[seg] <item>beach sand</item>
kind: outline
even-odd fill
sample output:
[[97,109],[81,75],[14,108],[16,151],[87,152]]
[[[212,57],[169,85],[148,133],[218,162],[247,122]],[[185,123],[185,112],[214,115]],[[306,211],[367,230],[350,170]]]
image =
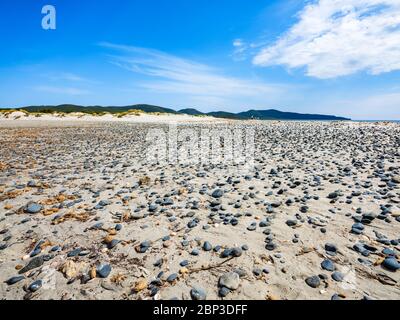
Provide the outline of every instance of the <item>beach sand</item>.
[[[399,243],[400,239],[400,124],[331,122],[231,121],[211,118],[143,116],[127,119],[85,117],[78,119],[73,116],[61,119],[49,118],[0,119],[0,299],[236,299],[240,300],[309,299],[400,299]],[[171,122],[178,122],[178,128],[231,128],[242,125],[255,131],[254,168],[244,174],[230,163],[190,165],[178,164],[156,165],[148,163],[145,154],[145,136],[149,128],[164,126]]]

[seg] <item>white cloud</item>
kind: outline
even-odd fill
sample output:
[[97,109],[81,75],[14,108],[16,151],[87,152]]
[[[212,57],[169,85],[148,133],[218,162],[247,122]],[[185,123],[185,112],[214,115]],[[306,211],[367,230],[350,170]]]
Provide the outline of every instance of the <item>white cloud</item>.
[[54,94],[61,94],[77,96],[78,95],[85,95],[90,94],[90,92],[86,90],[77,88],[69,87],[63,87],[47,86],[43,85],[45,86],[39,86],[35,87],[35,90],[42,92]]
[[57,77],[58,76],[54,77],[57,79],[65,80],[75,82],[84,82],[88,81],[88,80],[78,75],[71,73],[62,73]]
[[220,102],[226,105],[236,98],[257,98],[264,101],[268,101],[273,96],[282,92],[283,86],[263,82],[256,79],[244,79],[224,75],[220,70],[197,62],[171,55],[155,50],[129,46],[117,45],[109,43],[101,43],[101,46],[116,50],[120,53],[112,58],[112,63],[118,66],[139,74],[146,75],[149,79],[140,80],[136,85],[158,94],[179,94],[187,97],[190,96],[193,101],[203,101],[205,105],[207,100],[210,103]]
[[305,67],[308,76],[325,79],[348,75],[361,71],[366,71],[371,74],[375,75],[400,69],[400,0],[320,0],[309,3],[299,14],[299,21],[273,45],[264,48],[253,58],[253,64],[261,66],[283,65],[291,69]]
[[248,57],[248,53],[249,45],[241,39],[235,39],[232,44],[234,48],[234,50],[232,56],[233,60],[238,61],[242,61],[247,59]]
[[235,39],[233,42],[233,46],[236,47],[243,47],[245,44],[242,39]]
[[41,75],[44,77],[52,81],[64,81],[76,83],[89,84],[96,84],[99,82],[96,80],[92,80],[71,72],[51,72],[53,73],[48,73]]

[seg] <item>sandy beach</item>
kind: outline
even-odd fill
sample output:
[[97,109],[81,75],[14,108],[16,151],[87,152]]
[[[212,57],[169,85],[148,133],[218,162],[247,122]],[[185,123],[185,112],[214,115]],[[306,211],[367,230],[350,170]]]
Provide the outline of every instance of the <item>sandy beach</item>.
[[[113,117],[70,116],[59,120],[50,115],[38,118],[18,116],[0,119],[0,299],[130,299],[200,299],[270,300],[299,299],[325,300],[336,299],[400,299],[400,125],[393,123],[256,121],[246,122],[187,116],[143,116],[120,119]],[[242,174],[231,164],[178,164],[157,165],[149,164],[145,156],[145,135],[150,128],[166,126],[169,122],[178,122],[178,129],[251,127],[255,133],[254,168]]]

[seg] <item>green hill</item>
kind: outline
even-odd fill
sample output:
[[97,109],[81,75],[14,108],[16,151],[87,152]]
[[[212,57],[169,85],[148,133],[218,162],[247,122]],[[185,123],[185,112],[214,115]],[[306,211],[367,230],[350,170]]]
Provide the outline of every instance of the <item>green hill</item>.
[[[102,113],[106,112],[114,114],[124,113],[131,110],[139,110],[148,113],[159,113],[182,114],[186,114],[196,116],[202,116],[204,115],[218,118],[242,120],[256,119],[261,120],[351,120],[343,117],[338,117],[331,115],[309,114],[305,114],[290,112],[284,112],[272,109],[266,110],[250,110],[238,113],[232,113],[223,111],[219,111],[206,113],[201,112],[193,108],[188,108],[177,111],[171,109],[153,105],[144,104],[140,104],[125,106],[84,106],[69,104],[64,104],[60,105],[50,105],[30,106],[19,108],[17,110],[24,110],[28,112],[43,113],[50,113],[54,112],[67,113],[78,112],[94,114],[95,113]],[[5,108],[0,110],[10,110]]]
[[153,105],[141,104],[126,106],[83,106],[68,104],[62,104],[64,105],[51,106],[47,105],[37,106],[28,106],[19,109],[25,110],[29,112],[42,112],[46,113],[53,112],[58,112],[69,113],[73,112],[96,113],[108,112],[111,113],[119,113],[126,112],[130,110],[140,110],[144,112],[151,113],[171,113],[175,114],[178,113],[174,110]]
[[187,108],[185,109],[179,110],[178,113],[190,115],[196,116],[197,115],[205,115],[205,114],[193,108]]
[[244,112],[238,113],[239,116],[246,119],[272,120],[350,120],[342,117],[331,116],[333,115],[308,114],[304,114],[289,112],[283,112],[273,109],[268,110],[251,110]]

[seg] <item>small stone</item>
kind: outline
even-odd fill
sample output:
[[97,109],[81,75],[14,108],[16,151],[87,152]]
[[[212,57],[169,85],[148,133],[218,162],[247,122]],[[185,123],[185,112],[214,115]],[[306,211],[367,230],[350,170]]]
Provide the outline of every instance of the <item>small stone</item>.
[[5,281],[8,285],[12,285],[17,283],[26,278],[23,276],[15,276],[13,277],[12,277]]
[[220,251],[222,247],[219,245],[218,245],[214,247],[213,250],[215,252],[219,252]]
[[228,249],[224,249],[222,253],[220,255],[221,258],[227,258],[231,256],[231,253],[232,249],[226,248]]
[[28,290],[32,292],[36,292],[38,290],[42,287],[42,280],[38,280],[36,281],[35,281],[29,285]]
[[211,251],[212,249],[212,244],[211,246],[210,242],[206,241],[207,242],[204,242],[203,246],[203,250],[206,251]]
[[180,266],[183,267],[187,266],[189,263],[189,261],[188,260],[184,260],[180,262]]
[[398,271],[396,270],[400,269],[400,264],[396,259],[392,257],[388,257],[387,259],[386,257],[382,264],[385,268],[391,271]]
[[236,290],[239,286],[240,279],[238,274],[234,272],[230,272],[223,274],[219,279],[219,286],[221,287],[225,287],[232,290]]
[[144,213],[140,212],[134,212],[132,213],[131,213],[130,217],[132,218],[130,219],[137,220],[144,218]]
[[158,205],[156,204],[150,204],[148,208],[148,211],[153,213],[154,212],[158,209]]
[[262,274],[262,270],[259,268],[255,268],[253,269],[253,273],[256,277],[260,277]]
[[89,229],[96,230],[101,229],[103,227],[104,223],[103,222],[99,222],[95,224]]
[[293,220],[287,220],[286,223],[289,227],[293,227],[297,225],[297,221]]
[[191,289],[190,294],[193,300],[206,300],[206,295],[207,297],[206,291],[204,289],[197,287],[195,287]]
[[120,242],[120,240],[114,239],[107,245],[108,249],[112,249],[117,246]]
[[43,206],[39,204],[35,203],[29,203],[25,208],[24,210],[26,213],[33,214],[39,213],[43,208]]
[[223,195],[223,190],[219,189],[217,189],[213,191],[211,195],[214,198],[221,198]]
[[53,247],[49,250],[52,252],[60,251],[61,250],[61,246],[60,246],[57,245]]
[[266,244],[265,248],[269,251],[272,251],[276,249],[277,247],[277,245],[275,243],[271,242],[267,244]]
[[79,255],[79,254],[82,250],[81,248],[77,248],[71,251],[67,254],[67,257],[74,257],[78,255]]
[[336,199],[340,196],[339,195],[337,192],[333,192],[329,194],[328,197],[330,199]]
[[[151,242],[149,240],[145,240],[147,241],[143,241],[140,245],[139,248],[139,252],[141,253],[145,253],[151,246]],[[165,246],[166,246],[165,244],[167,241],[162,244]]]
[[237,248],[233,248],[231,251],[230,255],[233,257],[240,257],[242,254],[242,249],[238,247]]
[[39,267],[43,265],[44,261],[44,256],[39,256],[35,257],[31,260],[30,260],[26,266],[19,270],[19,274],[22,274],[27,272],[31,270]]
[[330,260],[329,259],[325,259],[321,264],[322,269],[329,271],[334,271],[335,269],[334,263]]
[[96,269],[97,275],[101,278],[107,278],[111,272],[112,269],[110,264],[99,264]]
[[328,244],[325,244],[325,249],[327,253],[328,254],[332,256],[335,256],[337,253],[337,249],[336,245],[330,243],[326,243]]
[[243,269],[241,268],[238,268],[234,269],[234,272],[238,274],[240,278],[246,277],[247,276],[247,272]]
[[313,288],[316,288],[320,286],[320,278],[317,276],[310,276],[312,277],[308,277],[305,281],[307,284],[308,285]]
[[38,248],[34,250],[30,253],[30,257],[34,257],[41,253],[42,249],[41,251],[41,248]]
[[169,276],[168,277],[166,280],[167,282],[172,283],[178,278],[178,274],[176,273],[174,273]]
[[109,200],[101,200],[98,204],[98,206],[103,207],[107,206],[111,204],[111,201]]
[[337,271],[336,271],[331,275],[332,279],[333,279],[338,282],[342,282],[344,278],[344,276],[341,272]]
[[253,223],[247,227],[247,230],[250,231],[255,231],[257,226],[256,223]]

